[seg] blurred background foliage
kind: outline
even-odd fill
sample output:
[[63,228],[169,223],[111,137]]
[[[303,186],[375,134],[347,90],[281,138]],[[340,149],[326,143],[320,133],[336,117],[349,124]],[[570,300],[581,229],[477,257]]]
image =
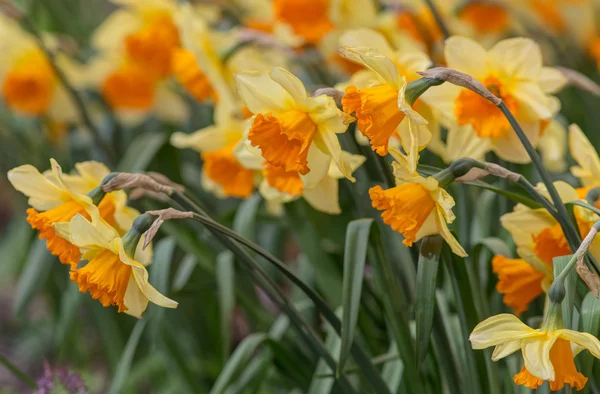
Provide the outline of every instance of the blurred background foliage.
[[[67,267],[56,263],[24,219],[26,199],[7,184],[6,171],[25,162],[44,169],[52,156],[68,171],[77,160],[105,160],[88,135],[71,129],[62,144],[52,144],[54,136],[38,121],[19,118],[0,108],[0,353],[36,380],[61,367],[80,374],[90,392],[127,393],[305,393],[346,392],[332,370],[310,350],[290,325],[290,320],[255,284],[246,269],[199,224],[165,223],[154,245],[154,262],[150,268],[150,280],[159,290],[180,303],[177,310],[162,310],[152,305],[143,320],[138,320],[104,307],[79,291],[66,275]],[[344,213],[336,217],[319,213],[302,200],[287,205],[284,218],[268,216],[258,194],[244,201],[215,199],[200,188],[200,159],[196,153],[176,149],[167,143],[174,127],[151,117],[134,128],[120,128],[109,119],[99,126],[102,133],[113,145],[118,161],[111,166],[122,171],[158,171],[193,191],[217,220],[281,258],[302,281],[318,291],[337,314],[348,295],[358,291],[356,342],[364,348],[392,392],[411,392],[423,382],[411,383],[404,371],[419,371],[427,392],[442,392],[441,384],[452,392],[530,392],[525,388],[515,388],[510,377],[521,367],[515,357],[492,365],[488,352],[473,352],[466,339],[471,328],[486,315],[508,311],[495,289],[496,276],[491,272],[490,256],[514,248],[508,234],[499,228],[499,217],[512,208],[510,201],[492,191],[457,184],[451,191],[457,202],[457,232],[462,243],[474,249],[468,264],[443,250],[441,261],[420,261],[418,253],[403,246],[400,235],[383,225],[381,239],[385,247],[385,263],[369,257],[364,268],[366,280],[347,291],[343,290],[345,258],[361,261],[360,246],[366,248],[372,238],[364,228],[348,245],[347,226],[356,217],[379,218],[368,202],[367,188],[383,179],[371,161],[357,171],[357,184],[342,181],[341,205]],[[86,45],[92,32],[115,7],[104,0],[19,0],[19,4],[39,29],[70,37],[81,61],[89,56]],[[391,338],[407,332],[394,333],[385,317],[386,302],[398,315],[400,329],[416,330],[414,316],[422,306],[432,308],[431,297],[436,301],[432,329],[432,346],[415,349],[423,363],[404,365]],[[302,291],[262,258],[255,256],[257,261],[279,285],[333,356],[339,353],[340,340]],[[600,146],[598,98],[573,87],[560,93],[565,123],[578,123],[595,146]],[[565,47],[566,54],[554,60],[600,81],[593,61]],[[193,131],[211,123],[211,107],[190,101],[194,114],[185,131]],[[0,368],[0,394],[32,391],[7,370]],[[364,367],[350,357],[342,373],[352,382],[367,380]],[[600,390],[600,364],[594,364],[587,390]],[[538,319],[544,305],[541,299],[524,314],[524,320]],[[529,166],[507,165],[526,176],[533,182],[537,180]],[[159,203],[145,200],[132,203],[140,210],[164,207]],[[424,151],[422,161],[439,167],[443,164],[431,154]],[[397,284],[390,293],[378,274]],[[417,282],[429,291],[429,295],[417,293]],[[89,101],[100,106],[101,102],[89,92]],[[494,186],[511,191],[501,180]],[[551,40],[534,31],[533,38]],[[491,372],[496,381],[486,381]]]

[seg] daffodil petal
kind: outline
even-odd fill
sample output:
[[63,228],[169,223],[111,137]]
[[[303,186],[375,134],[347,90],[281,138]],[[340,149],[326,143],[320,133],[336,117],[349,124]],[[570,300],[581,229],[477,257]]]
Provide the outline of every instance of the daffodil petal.
[[557,92],[563,88],[568,82],[567,78],[558,70],[552,67],[542,67],[538,80],[539,85],[545,93],[549,93],[552,94]]
[[140,289],[133,275],[129,277],[129,281],[124,296],[124,304],[127,308],[125,313],[137,318],[141,318],[143,313],[147,309],[148,303],[148,299]]
[[510,355],[521,348],[521,340],[514,340],[516,341],[511,341],[499,344],[495,346],[492,356],[492,361],[496,361],[501,359]]
[[289,108],[293,108],[294,104],[294,100],[286,90],[279,84],[272,80],[267,73],[242,73],[235,76],[238,93],[245,104],[252,113],[269,112],[271,111],[282,112]]
[[596,358],[600,358],[600,340],[591,334],[585,332],[581,332],[567,329],[562,329],[554,332],[561,337],[575,343],[580,346],[586,349]]
[[307,97],[306,89],[301,81],[294,75],[288,71],[284,69],[279,67],[275,67],[269,74],[272,80],[279,84],[294,100],[298,105],[302,105],[305,101]]
[[213,125],[190,134],[178,132],[172,134],[170,140],[171,145],[181,149],[186,148],[191,148],[199,152],[208,152],[220,149],[227,144],[227,134],[225,133],[219,128]]
[[148,300],[160,306],[168,308],[176,308],[179,304],[175,301],[170,299],[159,292],[148,282],[148,272],[142,265],[138,263],[139,265],[132,266],[132,272],[136,282],[140,290]]
[[70,195],[45,177],[34,167],[30,165],[22,165],[9,171],[7,175],[9,180],[15,189],[29,197],[28,203],[38,211],[45,211],[56,207],[70,199]]
[[303,197],[312,207],[319,211],[330,214],[335,215],[342,213],[339,204],[339,198],[338,194],[339,184],[338,180],[328,176],[325,176],[314,188],[305,188],[303,191]]
[[484,77],[487,73],[487,66],[486,62],[487,56],[486,52],[482,46],[473,40],[462,36],[454,36],[447,39],[445,43],[445,56],[448,67],[468,74],[476,78]]
[[550,351],[555,342],[558,337],[557,335],[553,335],[546,340],[537,339],[533,339],[525,342],[522,348],[523,352],[523,357],[525,362],[525,366],[530,373],[539,378],[545,380],[555,380],[555,374],[554,367],[550,359]]
[[81,215],[77,214],[67,223],[55,223],[54,227],[61,237],[67,239],[73,244],[78,247],[86,248],[95,247],[101,247],[109,249],[112,240],[120,236],[112,227],[102,220],[99,220],[93,223],[89,221]]
[[370,29],[362,28],[347,31],[340,37],[339,42],[342,47],[355,47],[372,48],[378,51],[384,56],[391,58],[394,56],[393,50],[384,36],[380,33]]
[[569,128],[569,147],[571,156],[575,159],[579,166],[571,169],[574,175],[580,178],[585,187],[597,183],[600,179],[600,159],[595,149],[583,132],[576,124],[572,124]]
[[469,338],[471,342],[473,349],[484,349],[493,346],[538,335],[540,335],[538,331],[532,329],[518,319],[515,315],[509,314],[500,314],[491,317],[479,323],[473,330]]
[[500,41],[488,51],[489,58],[498,66],[502,67],[509,76],[514,78],[536,80],[542,69],[542,56],[540,47],[533,40],[526,38],[513,38]]

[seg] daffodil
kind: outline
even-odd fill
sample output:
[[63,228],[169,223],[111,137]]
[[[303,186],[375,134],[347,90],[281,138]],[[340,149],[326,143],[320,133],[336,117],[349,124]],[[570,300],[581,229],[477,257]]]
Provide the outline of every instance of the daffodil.
[[69,222],[55,223],[54,227],[59,236],[67,240],[82,252],[81,259],[86,262],[80,266],[76,264],[70,272],[70,279],[77,284],[81,292],[88,292],[104,306],[116,305],[119,311],[140,318],[150,301],[160,306],[170,308],[176,308],[178,304],[160,293],[148,282],[148,273],[143,264],[135,260],[133,256],[129,256],[125,249],[124,243],[127,236],[121,238],[117,231],[100,219],[93,223],[78,213]]
[[[544,123],[552,119],[559,107],[556,98],[550,95],[560,89],[567,81],[559,71],[549,67],[543,67],[541,51],[538,45],[528,38],[517,38],[502,40],[487,51],[473,40],[459,36],[453,36],[446,41],[445,54],[448,67],[470,75],[487,87],[494,95],[501,98],[520,123],[532,144],[537,145]],[[439,110],[448,125],[456,124],[471,127],[480,138],[490,140],[494,152],[503,159],[512,162],[525,163],[530,160],[516,134],[500,110],[491,102],[470,90],[449,84],[445,84],[438,87],[430,89],[422,99]]]
[[[560,225],[545,208],[532,209],[522,205],[517,205],[513,212],[501,216],[501,224],[511,235],[517,247],[517,252],[523,261],[517,261],[497,260],[494,269],[500,280],[497,288],[499,292],[505,295],[505,303],[518,313],[527,309],[527,304],[543,291],[546,291],[553,278],[553,258],[571,254],[571,250]],[[580,235],[584,237],[600,217],[594,213],[582,207],[576,206],[574,211]],[[575,201],[583,198],[580,191],[563,182],[555,182],[554,185],[564,203]],[[592,255],[600,257],[600,244],[599,240],[593,240],[590,250]],[[547,191],[543,186],[538,186],[539,192],[549,198]]]
[[566,162],[567,140],[567,132],[564,126],[560,122],[555,119],[553,119],[544,129],[538,145],[542,158],[544,166],[549,170],[553,172],[560,173],[564,171],[567,166]]
[[245,167],[234,154],[234,149],[244,136],[245,122],[235,118],[229,110],[219,106],[216,110],[215,115],[216,123],[192,134],[174,133],[171,138],[171,143],[178,148],[191,148],[201,153],[203,164],[203,173],[202,183],[205,189],[213,191],[217,196],[245,198],[250,196],[254,190],[257,171]]
[[455,218],[452,208],[455,204],[454,200],[434,177],[423,178],[419,174],[408,172],[406,163],[400,164],[394,162],[394,173],[396,177],[396,186],[386,190],[379,186],[372,187],[369,192],[373,207],[384,212],[381,215],[385,223],[404,236],[404,245],[408,246],[428,235],[440,234],[450,247],[454,253],[460,256],[467,256],[466,252],[452,234],[447,225],[453,222]]
[[[27,116],[48,116],[52,121],[71,123],[76,121],[78,116],[73,102],[66,90],[59,80],[49,60],[41,49],[33,36],[22,30],[16,21],[0,13],[0,34],[3,38],[0,44],[0,83],[2,99],[6,107],[17,113]],[[57,63],[69,78],[78,72],[77,64],[63,55],[59,55],[55,58]],[[44,38],[48,45],[52,45],[53,37],[45,36]]]
[[[274,214],[279,214],[282,209],[282,205],[302,197],[314,208],[319,211],[330,214],[341,214],[339,203],[339,180],[345,177],[336,164],[330,157],[322,153],[317,154],[318,160],[327,166],[326,172],[323,176],[313,177],[302,176],[298,171],[287,171],[282,167],[272,165],[265,161],[259,148],[253,147],[246,136],[237,146],[234,152],[239,161],[247,168],[251,168],[261,175],[259,183],[259,192],[266,200],[269,211]],[[349,167],[352,173],[365,162],[365,157],[361,155],[355,155],[342,151],[343,160]]]
[[30,165],[24,165],[10,170],[7,175],[13,187],[26,195],[31,206],[27,211],[27,220],[33,228],[40,232],[39,238],[47,240],[47,247],[51,253],[59,257],[60,261],[65,264],[76,264],[80,256],[78,248],[56,235],[53,227],[53,223],[68,222],[75,214],[80,214],[92,220],[102,219],[113,225],[122,233],[126,232],[139,212],[131,207],[126,206],[127,195],[122,191],[113,192],[103,196],[97,207],[91,197],[87,195],[100,185],[103,178],[109,174],[109,170],[101,163],[93,162],[76,163],[77,174],[71,175],[63,174],[60,166],[55,160],[51,158],[51,171],[42,174],[34,167]]
[[174,66],[180,71],[182,61],[174,62],[174,55],[181,46],[179,30],[174,20],[178,9],[177,3],[171,0],[131,1],[114,0],[121,7],[112,13],[95,32],[92,38],[92,45],[98,52],[88,66],[87,77],[83,83],[91,87],[97,87],[107,102],[123,120],[131,122],[138,121],[148,113],[154,111],[162,118],[169,121],[180,122],[187,116],[187,108],[184,101],[169,86],[167,78],[172,75]]
[[252,146],[260,149],[263,158],[271,166],[280,167],[287,172],[298,172],[307,183],[315,184],[326,175],[329,167],[328,157],[332,158],[345,177],[353,181],[351,166],[344,157],[336,134],[345,132],[347,128],[347,116],[337,108],[333,98],[323,95],[316,97],[308,97],[304,86],[299,79],[284,69],[275,68],[269,73],[244,73],[236,75],[238,91],[246,106],[254,115],[247,137]]
[[[405,94],[408,79],[417,79],[416,71],[426,69],[431,63],[425,54],[418,52],[403,54],[395,53],[382,35],[370,30],[361,30],[342,36],[342,54],[348,59],[364,66],[373,72],[377,79],[372,86],[360,88],[352,85],[347,87],[342,102],[344,111],[355,115],[358,120],[357,129],[369,138],[372,148],[380,155],[384,156],[390,152],[396,157],[407,155],[411,173],[415,171],[419,155],[418,152],[426,147],[431,139],[431,134],[426,126],[428,122],[406,101]],[[390,139],[394,136],[398,136],[405,154],[394,146],[390,147]]]
[[562,324],[557,323],[544,325],[539,329],[533,329],[521,322],[516,316],[509,314],[501,314],[489,318],[477,325],[471,334],[470,339],[473,349],[483,349],[493,346],[495,347],[492,357],[492,361],[497,361],[519,350],[523,353],[524,364],[520,372],[515,375],[513,379],[516,384],[523,385],[536,390],[544,381],[548,381],[552,391],[559,390],[567,384],[580,391],[587,383],[587,378],[577,371],[573,358],[582,351],[586,349],[596,358],[600,358],[600,341],[591,334],[562,328]]
[[498,255],[493,258],[492,263],[493,272],[498,275],[498,282],[496,286],[497,291],[503,295],[503,303],[513,309],[515,314],[518,315],[527,310],[529,303],[542,294],[547,291],[553,279],[553,271],[551,265],[537,265],[537,268],[530,264],[525,259],[513,259]]

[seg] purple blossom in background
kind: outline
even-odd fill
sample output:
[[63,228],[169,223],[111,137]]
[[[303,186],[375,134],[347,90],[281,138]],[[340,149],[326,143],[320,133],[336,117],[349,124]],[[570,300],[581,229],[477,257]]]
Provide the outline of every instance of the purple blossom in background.
[[80,374],[70,370],[64,366],[59,366],[52,368],[48,362],[44,362],[44,375],[37,381],[38,389],[34,394],[51,394],[53,389],[56,388],[56,383],[60,383],[64,389],[71,394],[87,394],[88,390]]

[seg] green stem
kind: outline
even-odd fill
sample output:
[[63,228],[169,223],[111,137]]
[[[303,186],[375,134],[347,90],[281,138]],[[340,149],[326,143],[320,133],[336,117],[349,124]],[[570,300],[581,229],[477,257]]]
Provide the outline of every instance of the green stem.
[[446,39],[450,36],[450,32],[437,8],[434,3],[433,0],[425,0],[425,2],[429,8],[437,24],[445,39]]
[[549,175],[545,169],[539,156],[523,130],[512,113],[502,100],[498,106],[515,131],[519,139],[529,155],[533,163],[548,191],[558,215],[556,217],[569,243],[571,250],[575,251],[580,241],[580,237],[572,223],[569,215]]

